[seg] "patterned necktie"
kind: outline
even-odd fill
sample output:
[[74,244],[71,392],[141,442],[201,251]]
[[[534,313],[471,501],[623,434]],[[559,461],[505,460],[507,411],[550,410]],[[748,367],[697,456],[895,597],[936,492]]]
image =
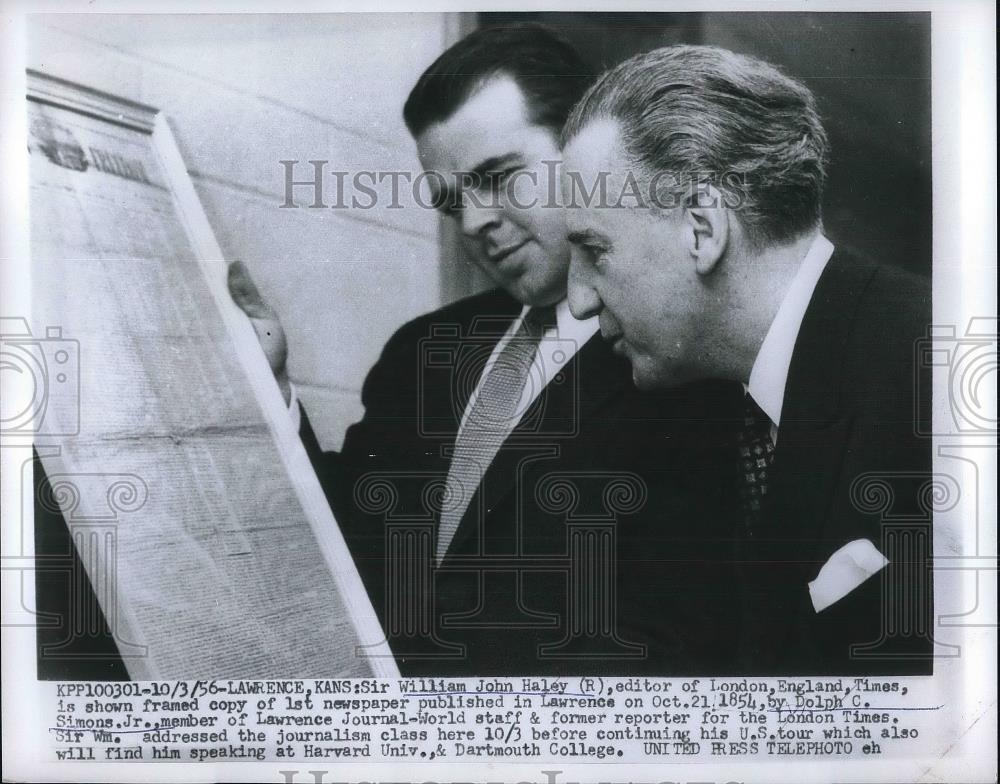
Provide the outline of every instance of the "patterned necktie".
[[489,466],[524,411],[518,411],[519,404],[539,343],[547,328],[555,324],[555,306],[531,308],[525,316],[520,327],[496,357],[481,384],[457,436],[448,476],[446,497],[442,506],[436,553],[438,564],[443,559],[458,527]]
[[744,413],[743,426],[738,436],[739,464],[739,478],[738,485],[742,508],[744,532],[745,536],[753,536],[755,530],[759,529],[763,503],[768,487],[768,474],[774,458],[774,443],[770,435],[771,421],[764,411],[760,408],[748,392],[744,398]]

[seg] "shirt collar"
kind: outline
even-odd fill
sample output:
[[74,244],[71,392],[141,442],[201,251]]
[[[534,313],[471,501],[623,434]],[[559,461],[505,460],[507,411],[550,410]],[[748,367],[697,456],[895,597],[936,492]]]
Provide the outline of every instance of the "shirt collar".
[[[556,327],[557,336],[561,340],[576,341],[576,349],[578,350],[599,330],[599,321],[597,315],[583,320],[575,319],[569,309],[568,300],[565,298],[555,305]],[[515,331],[531,308],[526,304],[510,330]]]
[[822,234],[817,233],[787,291],[759,350],[750,374],[748,392],[777,427],[780,423],[785,387],[797,337],[806,311],[820,277],[833,253],[834,247]]

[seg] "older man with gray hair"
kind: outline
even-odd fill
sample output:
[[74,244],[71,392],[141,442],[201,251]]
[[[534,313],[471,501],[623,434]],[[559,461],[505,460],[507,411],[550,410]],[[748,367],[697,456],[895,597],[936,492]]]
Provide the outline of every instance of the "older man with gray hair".
[[[737,565],[742,669],[757,674],[926,673],[932,671],[931,532],[926,496],[930,483],[931,444],[915,434],[929,431],[929,410],[914,405],[921,376],[914,349],[931,321],[929,282],[862,258],[830,242],[822,232],[821,207],[828,154],[828,140],[811,90],[766,62],[710,46],[675,46],[636,56],[601,76],[574,109],[563,131],[563,186],[572,252],[568,301],[576,318],[598,316],[602,334],[632,364],[634,381],[642,388],[664,387],[695,379],[721,378],[742,381],[746,389],[744,420],[733,453],[733,492],[740,496],[745,516],[732,555]],[[599,181],[615,198],[580,201],[577,186]]]

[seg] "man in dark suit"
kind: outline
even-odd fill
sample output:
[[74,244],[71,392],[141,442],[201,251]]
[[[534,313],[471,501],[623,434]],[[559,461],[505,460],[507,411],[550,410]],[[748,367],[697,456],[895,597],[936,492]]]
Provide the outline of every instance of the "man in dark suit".
[[[559,129],[593,76],[573,47],[543,27],[529,25],[476,31],[443,54],[420,78],[403,110],[438,207],[457,224],[465,253],[498,287],[402,325],[388,343],[363,386],[364,419],[349,429],[340,452],[322,452],[285,372],[287,348],[280,324],[238,261],[230,267],[230,291],[252,321],[312,458],[403,674],[448,675],[608,673],[703,674],[723,668],[736,638],[734,607],[719,587],[731,583],[732,562],[718,555],[731,546],[733,515],[720,485],[721,437],[714,419],[726,405],[727,385],[702,384],[645,396],[632,386],[627,360],[614,356],[597,335],[597,322],[574,320],[565,299],[569,251],[556,174]],[[53,547],[65,547],[65,528],[39,512],[42,529],[62,537]],[[101,650],[115,647],[104,635]]]
[[[403,111],[438,208],[458,225],[465,253],[498,287],[443,308],[400,327],[363,384],[364,418],[349,429],[340,452],[322,452],[305,417],[300,430],[402,671],[442,675],[710,672],[727,658],[735,638],[733,606],[719,590],[733,564],[717,556],[732,540],[732,515],[720,487],[721,431],[712,420],[731,398],[728,385],[702,384],[645,396],[633,388],[626,360],[614,356],[598,336],[596,320],[575,321],[565,299],[569,248],[557,191],[558,133],[571,107],[592,79],[575,49],[543,27],[530,25],[477,31],[448,50],[420,77]],[[288,392],[281,326],[257,296],[242,267],[234,265],[230,283],[235,299],[254,320],[280,384]]]
[[[919,375],[914,349],[930,323],[930,288],[925,280],[857,258],[823,237],[820,208],[827,153],[826,137],[810,90],[765,62],[712,47],[678,46],[634,57],[601,77],[578,104],[564,128],[564,193],[573,252],[569,288],[570,308],[578,318],[598,317],[605,337],[630,360],[637,385],[649,389],[713,377],[742,382],[747,390],[740,434],[737,485],[744,518],[734,552],[742,629],[733,667],[754,674],[929,673],[933,646],[930,566],[931,446],[915,434],[929,431],[929,410],[914,408]],[[571,191],[604,176],[611,197],[606,204],[581,205]]]

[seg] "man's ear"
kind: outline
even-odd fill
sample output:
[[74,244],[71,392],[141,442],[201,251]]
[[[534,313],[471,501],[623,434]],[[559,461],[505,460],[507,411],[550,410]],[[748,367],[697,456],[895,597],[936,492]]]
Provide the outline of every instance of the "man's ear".
[[729,212],[720,193],[714,186],[708,185],[701,194],[701,198],[685,206],[684,213],[688,235],[690,239],[689,250],[696,265],[696,270],[699,275],[707,275],[713,272],[725,254],[730,238]]

